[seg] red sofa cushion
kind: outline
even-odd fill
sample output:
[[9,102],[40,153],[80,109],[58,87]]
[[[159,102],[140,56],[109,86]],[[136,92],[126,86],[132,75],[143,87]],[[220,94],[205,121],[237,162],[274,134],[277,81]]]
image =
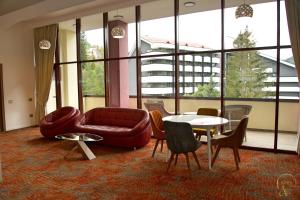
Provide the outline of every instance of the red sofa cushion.
[[95,108],[85,113],[85,124],[98,125],[104,125],[121,127],[125,127],[132,128],[137,125],[137,123],[141,121],[141,119],[145,118],[146,117],[145,113],[141,110],[135,109],[117,108]]

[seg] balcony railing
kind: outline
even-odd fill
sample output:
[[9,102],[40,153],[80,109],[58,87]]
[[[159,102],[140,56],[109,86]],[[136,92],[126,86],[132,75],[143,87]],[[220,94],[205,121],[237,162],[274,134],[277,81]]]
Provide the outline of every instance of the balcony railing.
[[[244,104],[251,105],[252,109],[249,115],[249,122],[248,127],[249,129],[265,131],[273,131],[275,126],[275,101],[267,101],[239,100],[225,100],[225,105],[236,104]],[[294,101],[286,101],[280,102],[279,109],[279,124],[278,128],[280,132],[291,133],[296,134],[297,130],[298,120],[298,102]],[[184,98],[180,100],[180,113],[189,112],[196,112],[199,107],[205,107],[220,108],[220,100],[206,99],[194,99]],[[86,111],[96,107],[103,106],[105,105],[105,101],[104,97],[84,97],[84,111]],[[168,111],[174,112],[175,104],[175,100],[168,98],[160,98],[160,100],[163,100],[165,106]],[[136,108],[136,98],[130,98],[129,107]],[[144,103],[148,100],[153,98],[148,97],[142,99],[143,109],[147,109],[144,107]]]

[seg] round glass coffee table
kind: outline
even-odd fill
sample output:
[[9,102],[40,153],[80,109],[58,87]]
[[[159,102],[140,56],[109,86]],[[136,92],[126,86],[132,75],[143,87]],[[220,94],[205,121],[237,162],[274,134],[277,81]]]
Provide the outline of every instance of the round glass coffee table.
[[85,142],[89,141],[99,141],[103,140],[103,137],[94,134],[86,133],[65,133],[67,134],[63,134],[55,136],[55,138],[65,140],[69,140],[76,141],[76,143],[74,147],[72,149],[65,157],[66,157],[77,149],[79,149],[84,158],[90,160],[91,160],[97,157],[94,154],[86,144]]

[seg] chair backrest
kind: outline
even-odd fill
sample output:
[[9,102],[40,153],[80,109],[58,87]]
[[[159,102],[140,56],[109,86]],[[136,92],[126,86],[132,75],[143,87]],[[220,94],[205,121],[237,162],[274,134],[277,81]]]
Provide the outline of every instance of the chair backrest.
[[246,131],[248,122],[248,117],[244,116],[239,123],[237,127],[234,131],[229,137],[231,137],[231,140],[235,142],[234,143],[238,146],[241,146],[243,142],[243,140],[245,136]]
[[163,103],[157,103],[159,102],[154,103],[150,103],[146,102],[144,104],[146,108],[149,112],[155,110],[161,111],[159,112],[161,113],[163,117],[171,115],[170,113],[165,110],[164,105]]
[[164,107],[164,101],[159,99],[149,99],[145,102],[148,103],[159,103],[163,105]]
[[194,134],[193,133],[191,125],[188,123],[182,122],[178,122],[164,121],[165,132],[166,134],[166,139],[168,147],[172,152],[177,153],[185,153],[193,151],[196,149],[198,142],[195,138]]
[[149,114],[151,122],[151,123],[153,134],[155,138],[159,138],[164,137],[164,125],[162,119],[162,114],[157,110],[153,110],[155,111],[150,111]]
[[203,115],[214,116],[218,116],[218,109],[212,108],[199,108],[197,112],[197,115]]
[[225,106],[225,118],[229,118],[229,114],[231,120],[239,120],[243,118],[244,116],[249,115],[250,111],[251,111],[252,107],[251,105],[229,105]]

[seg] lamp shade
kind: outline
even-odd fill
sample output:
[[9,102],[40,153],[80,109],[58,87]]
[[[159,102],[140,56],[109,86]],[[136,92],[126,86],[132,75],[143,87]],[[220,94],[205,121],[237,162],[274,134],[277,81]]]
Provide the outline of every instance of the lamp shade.
[[253,15],[253,9],[250,5],[243,3],[245,4],[242,4],[239,6],[238,7],[236,10],[235,15],[236,18],[245,17],[252,17]]
[[124,28],[123,28],[120,26],[114,26],[116,27],[112,28],[111,33],[112,37],[117,39],[124,38],[125,36],[125,32]]
[[51,44],[50,41],[46,40],[41,40],[39,43],[39,48],[45,50],[50,49],[51,48]]

